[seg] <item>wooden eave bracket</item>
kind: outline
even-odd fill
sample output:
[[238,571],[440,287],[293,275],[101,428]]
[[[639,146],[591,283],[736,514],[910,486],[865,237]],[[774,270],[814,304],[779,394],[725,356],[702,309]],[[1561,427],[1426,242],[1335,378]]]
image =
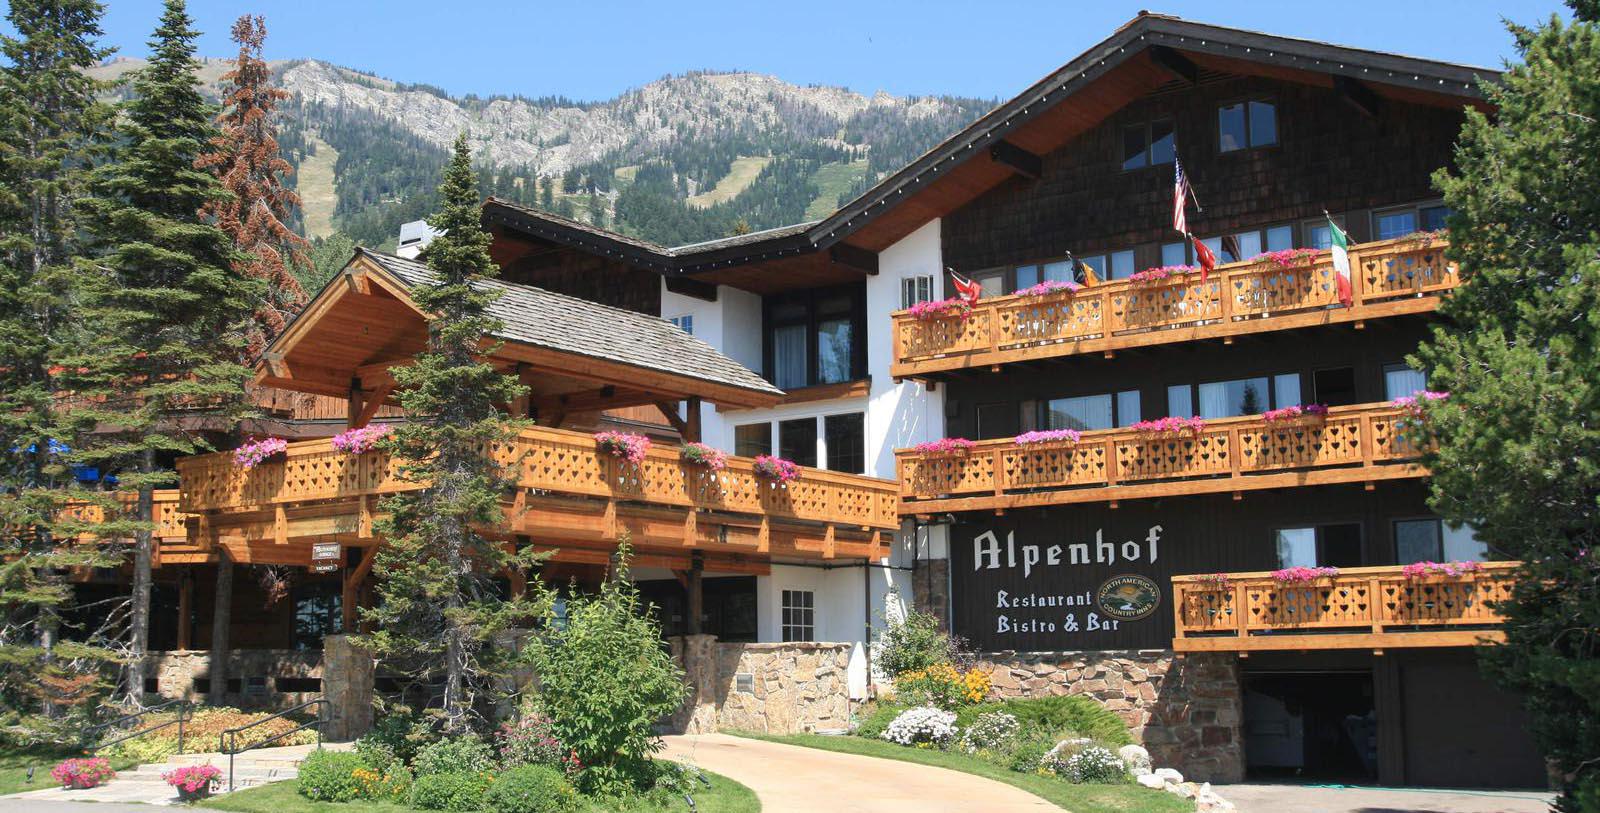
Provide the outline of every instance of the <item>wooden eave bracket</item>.
[[718,298],[718,285],[686,277],[666,276],[664,280],[665,287],[668,292],[700,299],[709,302],[716,302]]
[[834,263],[847,266],[863,272],[869,275],[876,275],[879,271],[879,258],[876,252],[841,242],[830,246],[828,250],[830,260]]
[[1042,157],[1007,141],[1001,140],[990,146],[990,157],[992,161],[1030,179],[1038,179],[1042,173]]
[[1200,76],[1200,71],[1197,65],[1185,56],[1170,47],[1161,45],[1152,45],[1147,49],[1152,62],[1170,74],[1175,78],[1192,86],[1198,84]]
[[1332,74],[1333,88],[1345,102],[1367,117],[1375,119],[1379,117],[1383,106],[1381,98],[1364,83],[1358,79],[1340,74]]

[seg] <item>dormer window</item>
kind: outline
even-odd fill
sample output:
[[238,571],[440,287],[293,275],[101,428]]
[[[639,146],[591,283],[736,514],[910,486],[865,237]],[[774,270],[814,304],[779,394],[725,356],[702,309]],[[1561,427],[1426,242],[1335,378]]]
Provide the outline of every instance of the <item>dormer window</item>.
[[1262,100],[1251,100],[1224,105],[1218,109],[1219,152],[1228,152],[1277,144],[1276,111],[1274,102]]
[[1172,163],[1175,157],[1175,131],[1172,119],[1159,119],[1152,121],[1123,127],[1122,169],[1129,170]]

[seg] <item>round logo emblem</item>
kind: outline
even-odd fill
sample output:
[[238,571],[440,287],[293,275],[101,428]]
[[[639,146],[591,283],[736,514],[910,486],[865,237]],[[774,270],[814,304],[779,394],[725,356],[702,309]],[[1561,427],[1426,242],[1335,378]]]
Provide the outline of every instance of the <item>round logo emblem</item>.
[[1152,614],[1160,602],[1160,590],[1154,581],[1142,575],[1128,574],[1113,577],[1101,585],[1096,595],[1097,604],[1104,613],[1111,617],[1123,620],[1140,620]]

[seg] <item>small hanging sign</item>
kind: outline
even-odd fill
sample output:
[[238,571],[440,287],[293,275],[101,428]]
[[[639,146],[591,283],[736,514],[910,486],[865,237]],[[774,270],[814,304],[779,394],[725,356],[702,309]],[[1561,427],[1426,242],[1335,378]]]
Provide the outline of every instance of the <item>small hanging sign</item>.
[[313,543],[311,554],[312,563],[310,569],[314,573],[325,573],[336,572],[339,568],[342,555],[342,545],[336,543]]

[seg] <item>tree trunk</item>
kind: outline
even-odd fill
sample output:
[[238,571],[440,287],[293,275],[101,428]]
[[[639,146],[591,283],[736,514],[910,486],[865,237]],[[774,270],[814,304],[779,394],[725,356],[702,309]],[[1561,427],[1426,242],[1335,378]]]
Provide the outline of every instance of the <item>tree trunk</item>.
[[[447,608],[444,619],[444,632],[446,647],[446,683],[442,707],[445,731],[454,734],[465,733],[467,729],[467,713],[464,705],[465,654],[458,611],[462,604],[459,587],[452,589],[446,602]],[[464,561],[460,534],[456,532],[448,542],[448,560],[451,578],[459,580]]]
[[231,609],[234,566],[226,551],[221,550],[216,575],[214,610],[213,615],[209,674],[210,688],[208,699],[209,704],[219,706],[227,705],[226,699],[229,661],[231,656],[230,641]]
[[[152,547],[153,485],[143,485],[139,488],[135,520],[141,525],[135,533],[135,542],[132,604],[130,620],[128,663],[126,667],[126,689],[128,701],[136,708],[142,708],[148,650],[152,584]],[[141,461],[140,472],[147,475],[155,471],[154,450],[146,450]]]

